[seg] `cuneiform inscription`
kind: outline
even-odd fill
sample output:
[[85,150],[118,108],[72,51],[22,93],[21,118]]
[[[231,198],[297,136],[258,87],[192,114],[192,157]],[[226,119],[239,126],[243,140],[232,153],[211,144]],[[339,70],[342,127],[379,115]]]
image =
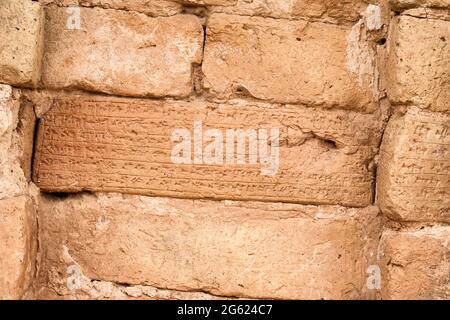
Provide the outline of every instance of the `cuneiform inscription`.
[[436,220],[450,221],[450,118],[447,114],[426,112],[413,108],[403,116],[395,116],[387,127],[381,153],[381,161],[379,179],[380,204],[385,211],[394,217],[407,220],[422,221]]
[[[55,98],[52,107],[40,121],[35,159],[34,178],[43,191],[52,192],[102,191],[177,197],[278,201],[320,204],[339,204],[351,206],[365,206],[371,203],[373,174],[368,168],[368,163],[374,156],[379,139],[378,122],[370,115],[351,114],[341,111],[331,111],[281,105],[273,106],[262,105],[218,104],[203,101],[179,102],[111,98],[96,96],[65,96]],[[250,161],[218,164],[173,163],[170,156],[173,149],[172,132],[178,128],[189,128],[201,121],[205,129],[214,128],[221,130],[279,129],[279,168],[274,175],[267,176],[261,175],[261,165]],[[251,149],[248,144],[244,150],[246,159],[252,158]],[[267,143],[270,150],[270,138]]]

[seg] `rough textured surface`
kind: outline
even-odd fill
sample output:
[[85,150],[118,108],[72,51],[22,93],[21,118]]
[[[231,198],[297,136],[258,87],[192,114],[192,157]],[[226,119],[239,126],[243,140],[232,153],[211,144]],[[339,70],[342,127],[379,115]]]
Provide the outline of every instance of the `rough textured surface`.
[[377,181],[378,204],[384,213],[394,220],[409,221],[435,221],[450,222],[450,115],[421,111],[416,108],[411,108],[405,116],[395,115],[391,118],[383,138],[380,157],[379,175]]
[[25,157],[20,157],[24,155],[23,151],[27,148],[23,145],[32,146],[32,136],[27,138],[19,132],[17,127],[19,122],[20,94],[18,90],[6,85],[0,85],[0,199],[5,199],[23,194],[26,190],[26,179],[20,164],[25,164]]
[[256,0],[237,0],[235,6],[230,6],[233,1],[211,1],[207,4],[216,4],[220,6],[210,8],[214,12],[220,12],[243,15],[254,16],[259,16],[277,18],[307,18],[336,23],[354,22],[357,21],[366,8],[369,2],[375,3],[377,1],[347,0]]
[[[209,292],[216,295],[258,298],[327,298],[371,298],[377,292],[369,292],[366,287],[366,268],[376,261],[376,251],[382,220],[376,208],[354,209],[246,202],[215,202],[100,194],[96,195],[79,195],[62,200],[55,198],[42,199],[40,206],[40,232],[42,247],[41,281],[56,291],[69,294],[70,290],[64,287],[68,267],[78,265],[84,275],[91,279],[115,282],[130,285],[147,285],[168,289]],[[64,279],[52,282],[55,277]]]
[[391,30],[388,67],[390,71],[388,91],[389,99],[395,104],[411,104],[434,111],[450,112],[450,44],[450,21],[444,21],[432,19],[423,19],[406,16],[396,17],[391,26]]
[[406,9],[420,7],[427,7],[434,8],[432,7],[441,8],[449,8],[450,6],[450,0],[389,0],[389,2],[393,9]]
[[0,299],[18,299],[23,297],[26,293],[34,276],[37,245],[36,238],[36,222],[34,205],[28,197],[22,196],[5,200],[0,200],[0,250],[1,254],[0,261]]
[[41,3],[46,4],[55,4],[59,6],[82,6],[89,7],[96,6],[108,9],[114,9],[141,12],[151,16],[171,16],[182,12],[182,5],[176,1],[170,0],[40,0]]
[[19,86],[34,86],[40,77],[42,53],[43,39],[43,12],[39,3],[28,1],[30,0],[1,0],[0,6],[0,83],[2,83]]
[[235,94],[240,94],[274,102],[289,103],[299,103],[329,107],[337,107],[362,111],[375,110],[374,98],[377,94],[376,75],[372,49],[361,38],[360,24],[354,28],[301,21],[277,20],[266,18],[213,14],[208,21],[205,55],[202,69],[205,76],[204,86],[219,97],[229,97]]
[[441,299],[448,300],[450,297],[450,226],[433,226],[414,231],[385,231],[382,237],[380,247],[381,268],[383,277],[381,294],[383,299]]
[[43,75],[43,86],[53,88],[76,88],[128,96],[187,96],[193,91],[192,65],[201,62],[202,52],[203,30],[198,18],[190,15],[180,15],[164,18],[151,18],[139,13],[95,8],[81,8],[81,30],[66,29],[67,15],[65,8],[47,8],[45,35],[46,39],[46,46]]
[[[382,123],[376,116],[347,113],[343,111],[327,111],[296,106],[275,106],[237,101],[233,104],[218,104],[202,101],[188,102],[171,102],[118,99],[94,96],[55,97],[52,107],[41,120],[37,139],[34,172],[34,181],[46,192],[74,192],[85,190],[133,193],[137,194],[180,197],[277,201],[322,204],[341,204],[349,206],[366,206],[371,204],[374,173],[372,159],[376,154],[381,132]],[[220,130],[224,142],[215,150],[222,153],[221,162],[192,162],[196,146],[187,154],[191,163],[181,164],[173,161],[172,153],[179,140],[173,140],[172,135],[175,129],[186,128],[194,139],[194,121],[203,121],[203,133],[212,128]],[[229,129],[255,130],[279,128],[279,149],[272,148],[267,138],[260,136],[258,151],[248,147],[248,136],[244,151],[246,156],[244,163],[236,163],[237,156],[233,156],[233,163],[228,162],[226,145],[231,141],[225,132]],[[261,155],[262,145],[266,146],[271,160],[269,165],[263,165]],[[202,155],[212,142],[204,136]],[[250,164],[250,154],[258,155],[258,161]],[[279,163],[276,162],[276,152],[279,152]]]

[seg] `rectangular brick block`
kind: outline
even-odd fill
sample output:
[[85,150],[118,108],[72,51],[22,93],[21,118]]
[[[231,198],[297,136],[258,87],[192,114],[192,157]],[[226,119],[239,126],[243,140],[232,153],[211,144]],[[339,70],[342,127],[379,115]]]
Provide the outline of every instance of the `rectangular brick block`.
[[108,9],[113,9],[133,11],[144,13],[151,16],[171,16],[182,12],[183,6],[174,0],[99,0],[39,0],[43,4],[55,4],[59,6],[82,6],[89,7],[96,6]]
[[213,0],[182,0],[185,2],[205,3],[209,5],[217,5],[209,9],[214,12],[220,12],[239,15],[268,17],[277,18],[310,18],[335,23],[356,22],[360,17],[361,13],[365,10],[368,5],[368,1],[360,0],[301,0],[254,0],[250,1],[246,0],[227,0],[223,1]]
[[225,104],[200,101],[186,102],[171,102],[87,96],[64,96],[55,98],[52,107],[41,120],[36,145],[34,180],[45,192],[75,192],[83,190],[117,192],[176,197],[280,201],[322,204],[339,204],[351,206],[366,206],[371,204],[374,168],[371,162],[377,151],[382,123],[374,116],[335,110],[331,111],[293,106],[266,105],[241,101]]
[[394,220],[407,221],[435,221],[450,222],[450,115],[426,112],[412,107],[404,116],[394,115],[387,126],[383,139],[380,156],[379,175],[377,179],[377,185],[378,203],[383,212],[387,214]]
[[44,18],[42,9],[39,3],[28,0],[1,0],[0,6],[0,83],[8,84],[18,86],[34,86],[40,78],[43,41],[43,24]]
[[388,80],[388,92],[391,102],[395,104],[413,104],[432,111],[450,112],[450,74],[449,70],[450,60],[450,47],[448,43],[450,39],[450,21],[443,21],[432,19],[423,19],[406,16],[396,17],[391,26],[391,34],[389,43]]
[[62,199],[47,197],[40,202],[40,230],[42,249],[41,282],[62,296],[77,294],[77,287],[69,289],[66,283],[77,284],[76,276],[105,281],[185,291],[201,291],[220,296],[259,298],[309,299],[349,299],[372,298],[376,293],[366,287],[367,267],[377,262],[376,253],[383,220],[376,207],[357,209],[338,207],[321,207],[274,203],[189,200],[108,194],[89,195],[85,194]]
[[449,244],[450,234],[450,226],[434,226],[432,227],[426,227],[420,230],[402,231],[393,231],[389,230],[384,232],[380,244],[380,251],[382,278],[381,295],[384,300],[393,299],[410,300],[432,300],[441,299],[446,300],[450,299],[450,248]]
[[431,8],[449,8],[450,6],[450,0],[389,0],[389,2],[393,9],[407,9],[420,7]]
[[33,278],[35,269],[34,266],[36,258],[37,243],[35,231],[36,225],[35,209],[31,200],[23,195],[15,198],[0,200],[0,250],[1,254],[0,263],[0,299],[20,299],[26,294]]
[[188,96],[193,91],[192,64],[200,64],[202,55],[203,29],[197,17],[190,15],[177,15],[172,17],[154,18],[138,13],[119,10],[108,10],[97,8],[81,8],[78,21],[76,12],[66,12],[67,8],[56,8],[52,7],[47,9],[45,33],[46,43],[44,60],[43,85],[49,88],[76,88],[118,95],[161,97],[165,96],[180,97]]
[[226,98],[237,94],[251,96],[259,99],[283,103],[296,103],[327,107],[336,107],[367,112],[372,111],[376,108],[375,99],[377,91],[373,53],[367,44],[359,42],[358,29],[321,23],[311,23],[304,21],[276,20],[267,18],[238,16],[222,14],[212,14],[208,21],[207,35],[204,60],[202,69],[205,76],[204,86],[219,97]]
[[0,84],[0,199],[12,198],[22,194],[26,191],[27,183],[24,173],[31,164],[31,158],[27,156],[26,150],[30,150],[33,144],[32,135],[27,134],[28,130],[24,128],[20,129],[21,120],[25,119],[20,111],[20,90],[15,89],[8,85],[4,85]]

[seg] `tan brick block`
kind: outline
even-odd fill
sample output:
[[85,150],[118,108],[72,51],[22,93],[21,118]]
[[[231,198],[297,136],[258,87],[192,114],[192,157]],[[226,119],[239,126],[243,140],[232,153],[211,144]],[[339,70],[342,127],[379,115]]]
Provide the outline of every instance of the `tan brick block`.
[[34,275],[37,243],[35,231],[36,226],[35,209],[31,200],[24,196],[4,200],[0,200],[0,251],[1,255],[0,262],[0,299],[19,299],[25,295],[30,285]]
[[[34,181],[46,192],[75,192],[85,190],[196,198],[279,201],[322,204],[339,204],[351,206],[366,206],[371,204],[374,165],[370,163],[377,152],[382,123],[376,116],[351,113],[340,110],[325,110],[294,106],[268,105],[241,101],[219,104],[200,100],[191,102],[174,101],[170,102],[87,96],[64,96],[54,98],[52,107],[41,120],[37,139],[34,172]],[[173,136],[181,131],[188,136]],[[242,129],[241,140],[236,139]]]
[[431,8],[449,8],[450,6],[450,0],[389,0],[389,2],[393,9],[407,9],[420,7]]
[[0,84],[0,199],[11,198],[23,194],[26,190],[27,186],[23,171],[20,165],[21,163],[20,159],[26,159],[20,156],[25,149],[23,142],[27,141],[30,145],[33,142],[24,138],[18,130],[20,102],[20,91],[9,86]]
[[406,231],[385,231],[381,239],[380,247],[380,251],[382,278],[382,284],[381,295],[384,300],[391,299],[409,299],[414,300],[419,299],[430,300],[441,299],[448,300],[450,297],[450,248],[449,244],[450,234],[450,226],[435,226],[433,227],[426,227],[420,230]]
[[[235,5],[231,7],[232,1],[224,1],[210,0],[206,4],[218,6],[210,8],[214,12],[221,12],[230,14],[279,18],[308,18],[336,23],[355,22],[360,18],[361,14],[367,7],[369,1],[359,0],[266,0],[235,0]],[[202,0],[187,0],[191,2],[199,2]],[[375,4],[378,1],[370,1]]]
[[189,15],[180,15],[164,18],[151,18],[142,14],[118,10],[108,10],[97,8],[80,8],[80,30],[67,28],[67,22],[70,17],[65,8],[48,8],[46,20],[46,46],[43,77],[43,86],[51,88],[76,88],[119,95],[160,97],[167,96],[181,97],[189,95],[193,91],[192,65],[201,62],[202,53],[203,29],[197,17]]
[[28,0],[1,0],[0,5],[0,82],[3,83],[18,86],[34,86],[40,78],[43,41],[43,24],[44,18],[42,9],[39,3]]
[[391,118],[384,135],[380,158],[379,175],[377,181],[378,202],[383,212],[387,214],[394,220],[407,221],[437,221],[450,222],[450,216],[450,115],[426,112],[412,107],[404,116],[395,115]]
[[450,62],[450,47],[448,43],[450,39],[450,21],[443,21],[432,19],[423,19],[406,16],[401,16],[394,19],[392,25],[389,48],[388,79],[388,92],[390,100],[395,104],[413,104],[432,111],[450,112],[450,72],[449,68]]
[[[204,201],[105,194],[90,195],[85,194],[63,199],[52,198],[42,199],[40,206],[40,230],[42,249],[41,281],[63,295],[72,294],[66,283],[77,283],[76,276],[104,281],[156,287],[181,291],[200,291],[222,296],[259,298],[314,299],[350,299],[374,297],[375,293],[366,288],[367,267],[376,262],[376,253],[383,218],[375,207],[356,209],[337,207],[321,207],[274,203]],[[53,283],[47,279],[57,279]]]
[[182,12],[183,8],[181,4],[173,0],[98,0],[40,0],[41,3],[46,4],[55,4],[59,6],[82,6],[89,7],[96,6],[108,9],[113,9],[133,11],[144,13],[151,16],[171,16]]
[[376,107],[374,101],[377,96],[377,87],[375,79],[375,64],[371,47],[365,42],[360,42],[360,25],[353,28],[320,23],[311,23],[304,21],[277,20],[266,18],[237,16],[221,14],[213,14],[208,21],[207,35],[204,60],[202,67],[205,77],[203,85],[213,93],[225,98],[238,94],[242,94],[269,101],[284,103],[297,103],[327,107],[336,107],[361,111],[373,111]]

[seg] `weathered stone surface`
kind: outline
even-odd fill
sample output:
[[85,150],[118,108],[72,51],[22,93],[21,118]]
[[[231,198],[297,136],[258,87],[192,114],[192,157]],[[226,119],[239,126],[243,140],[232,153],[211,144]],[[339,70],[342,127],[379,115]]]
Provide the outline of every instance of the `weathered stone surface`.
[[96,6],[108,9],[114,9],[140,12],[152,16],[171,16],[180,13],[183,8],[181,4],[172,0],[40,0],[41,3],[46,4],[55,4],[61,6],[82,6],[89,7]]
[[379,175],[377,181],[378,204],[384,213],[394,220],[409,221],[437,221],[450,222],[450,115],[422,111],[416,108],[412,108],[403,116],[395,115],[391,118],[384,135],[380,156]]
[[[224,104],[201,101],[187,102],[172,102],[110,98],[98,96],[64,96],[53,99],[53,106],[41,120],[37,139],[34,172],[34,181],[46,192],[74,192],[85,190],[196,198],[234,199],[296,202],[311,204],[339,204],[351,206],[366,206],[371,204],[374,167],[370,160],[375,156],[380,139],[382,123],[374,116],[335,110],[329,111],[304,107],[258,104],[240,100]],[[244,145],[226,131],[253,130],[255,137],[243,136]],[[203,134],[198,139],[194,125],[199,122]],[[191,136],[183,139],[173,135],[182,130]],[[182,141],[187,143],[189,150],[177,151]],[[221,137],[207,135],[211,129],[216,130]],[[219,142],[219,146],[212,152],[211,147]],[[274,135],[276,128],[280,132],[278,137]],[[178,154],[186,156],[178,160]]]
[[382,218],[375,207],[360,209],[351,209],[340,207],[321,207],[274,203],[188,200],[107,194],[90,195],[84,194],[62,199],[48,197],[40,201],[40,231],[42,250],[41,281],[46,283],[56,278],[55,290],[68,295],[70,291],[64,283],[77,283],[74,279],[65,277],[76,265],[80,268],[81,274],[91,279],[185,291],[201,291],[223,296],[259,298],[288,298],[334,299],[369,298],[376,294],[366,289],[366,272],[368,265],[375,264],[378,239],[381,233]]
[[389,2],[393,9],[406,9],[419,7],[440,8],[449,8],[450,6],[450,0],[389,0]]
[[21,156],[24,149],[22,146],[26,140],[29,146],[33,143],[30,141],[17,131],[17,127],[19,119],[20,99],[20,95],[19,91],[7,85],[0,85],[0,199],[8,198],[24,194],[26,190],[26,179],[20,164],[25,162],[25,158]]
[[236,5],[238,1],[239,0],[174,0],[181,3],[189,5],[205,5],[210,6],[208,5],[219,6],[225,6]]
[[67,29],[68,14],[65,8],[52,8],[46,9],[46,48],[44,61],[43,86],[51,88],[77,88],[119,95],[134,96],[173,96],[180,97],[187,96],[193,91],[192,65],[201,62],[202,53],[203,29],[197,17],[189,15],[180,15],[163,18],[151,18],[139,13],[116,10],[108,10],[97,8],[81,8],[80,30]]
[[299,103],[327,107],[336,107],[361,111],[373,111],[376,107],[374,100],[377,95],[375,64],[372,49],[366,42],[361,41],[361,24],[354,28],[302,21],[277,20],[266,18],[237,16],[222,14],[213,14],[208,21],[207,35],[204,60],[202,69],[205,76],[204,86],[219,97],[229,97],[235,94],[245,94],[259,99],[283,103]]
[[450,112],[450,68],[450,47],[448,43],[450,39],[450,22],[431,19],[422,19],[406,16],[401,16],[394,19],[390,36],[388,69],[390,70],[388,92],[390,100],[395,104],[413,104],[433,111]]
[[[236,5],[230,6],[233,1],[219,1],[209,1],[208,5],[219,5],[210,9],[214,12],[220,12],[240,15],[257,16],[277,18],[308,18],[336,23],[347,22],[354,22],[358,20],[362,13],[367,7],[369,2],[373,3],[377,1],[351,0],[273,0],[235,0]],[[195,0],[187,0],[193,2],[200,2]]]
[[34,275],[37,245],[35,230],[36,226],[35,210],[31,200],[24,196],[18,197],[0,201],[0,299],[18,299],[24,296],[30,285]]
[[83,275],[81,276],[80,287],[76,289],[67,290],[67,274],[60,274],[54,273],[49,275],[45,282],[40,283],[42,286],[36,299],[43,300],[127,300],[223,300],[228,298],[214,296],[210,294],[199,292],[188,292],[173,290],[165,290],[150,286],[132,285],[126,285],[118,284],[108,281],[104,281],[92,280]]
[[382,277],[382,285],[381,294],[383,299],[441,299],[448,300],[450,297],[450,226],[434,226],[415,231],[384,231],[380,245],[380,250]]
[[2,83],[19,86],[34,86],[40,77],[42,54],[43,38],[43,12],[40,4],[29,0],[2,0],[0,3],[0,74],[0,83]]

